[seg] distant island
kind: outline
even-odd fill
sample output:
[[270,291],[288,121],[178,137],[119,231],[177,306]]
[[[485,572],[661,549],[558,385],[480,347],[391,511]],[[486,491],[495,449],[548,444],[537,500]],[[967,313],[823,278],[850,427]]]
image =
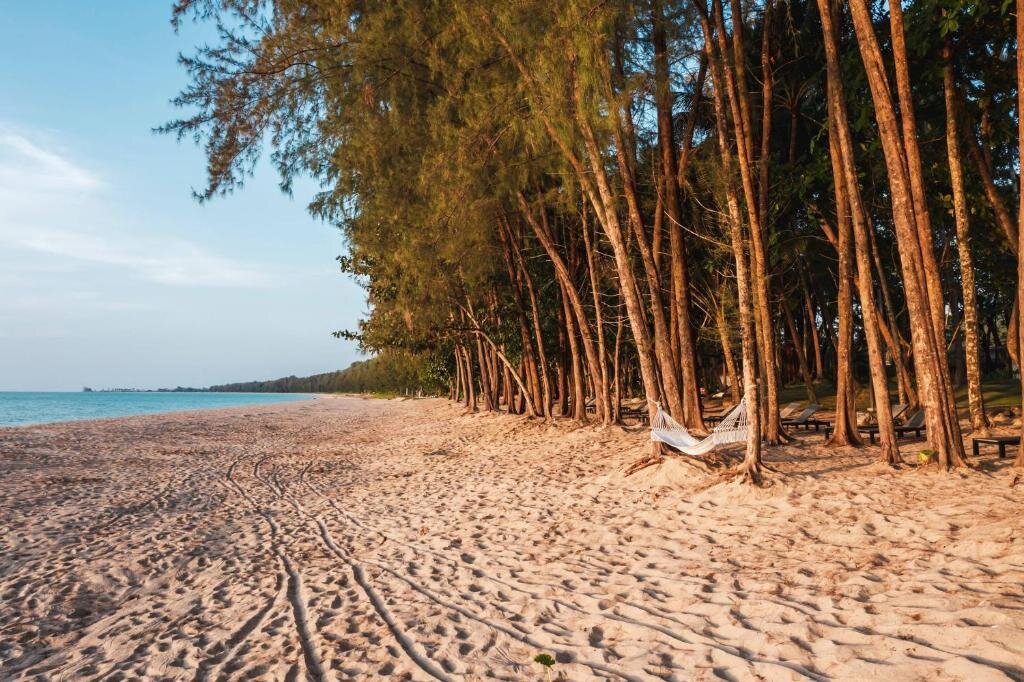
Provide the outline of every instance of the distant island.
[[83,387],[82,391],[87,393],[91,392],[108,393],[116,392],[141,393],[165,393],[174,392],[178,393],[185,392],[207,392],[213,389],[186,387],[179,387],[173,388],[144,389],[134,388],[114,388],[94,389],[90,387]]
[[441,372],[424,361],[422,357],[395,351],[383,353],[363,361],[355,361],[346,369],[304,377],[290,376],[269,380],[244,382],[210,386],[208,390],[218,392],[324,393],[370,393],[437,394],[447,391],[447,380],[442,378]]
[[389,352],[361,361],[356,361],[345,369],[303,377],[291,376],[268,380],[263,380],[214,385],[207,388],[183,387],[150,389],[128,388],[113,388],[95,389],[83,386],[82,392],[174,393],[195,392],[299,393],[376,393],[437,394],[447,389],[447,385],[437,370],[424,362],[421,358],[398,352]]

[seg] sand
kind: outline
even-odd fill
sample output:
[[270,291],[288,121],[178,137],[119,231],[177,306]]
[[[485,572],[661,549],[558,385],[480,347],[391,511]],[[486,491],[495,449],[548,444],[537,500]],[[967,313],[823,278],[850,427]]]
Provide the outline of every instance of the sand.
[[643,432],[538,423],[503,415],[469,415],[443,400],[396,401],[326,398],[305,402],[0,430],[0,679],[506,679],[546,679],[534,656],[545,652],[557,660],[550,673],[563,679],[794,680],[1024,680],[1024,484],[1013,487],[1009,462],[984,453],[978,471],[955,475],[877,469],[869,452],[825,449],[819,434],[769,457],[778,471],[767,490],[728,484],[703,489],[703,476],[673,460],[624,479],[622,471],[648,449]]

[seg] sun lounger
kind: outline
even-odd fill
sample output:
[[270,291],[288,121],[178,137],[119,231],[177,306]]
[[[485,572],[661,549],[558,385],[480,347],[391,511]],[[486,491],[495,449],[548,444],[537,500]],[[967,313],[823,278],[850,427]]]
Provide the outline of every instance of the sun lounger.
[[780,411],[780,416],[783,420],[789,418],[798,410],[801,403],[800,401],[796,401],[790,403],[783,407]]
[[798,415],[792,418],[782,420],[782,425],[792,427],[809,429],[812,425],[817,432],[821,426],[828,426],[829,422],[810,419],[813,415],[822,409],[822,405],[809,405],[802,410]]
[[[915,436],[920,437],[925,429],[924,420],[924,410],[918,410],[902,425],[894,426],[897,439],[904,436],[909,433],[913,432]],[[858,431],[863,434],[868,434],[871,445],[875,443],[875,438],[879,431],[879,425],[859,426]],[[901,412],[905,411],[906,407],[899,411]]]
[[732,411],[735,406],[733,403],[726,403],[722,405],[720,413],[716,414],[703,416],[703,421],[710,424],[715,424],[720,422]]
[[650,420],[650,415],[649,406],[646,402],[634,408],[623,406],[620,412],[620,417],[623,419],[635,419],[642,424],[647,424]]
[[897,439],[909,433],[913,432],[916,437],[921,437],[926,428],[925,423],[925,415],[923,410],[920,410],[914,415],[904,424],[895,428]]

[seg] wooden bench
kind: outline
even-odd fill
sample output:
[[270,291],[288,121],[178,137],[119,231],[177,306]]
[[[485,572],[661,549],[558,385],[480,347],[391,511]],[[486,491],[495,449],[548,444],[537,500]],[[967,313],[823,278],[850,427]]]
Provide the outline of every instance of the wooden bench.
[[972,444],[973,454],[975,457],[979,456],[979,446],[982,444],[990,444],[998,446],[1000,460],[1006,456],[1006,447],[1009,445],[1014,445],[1019,447],[1021,438],[1018,436],[996,436],[994,437],[980,437],[972,438]]

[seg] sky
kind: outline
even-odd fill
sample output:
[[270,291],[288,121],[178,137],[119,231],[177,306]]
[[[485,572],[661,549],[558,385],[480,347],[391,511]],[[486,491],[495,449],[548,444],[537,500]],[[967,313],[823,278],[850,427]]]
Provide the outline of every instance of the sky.
[[205,182],[203,153],[191,142],[153,133],[151,129],[183,114],[168,102],[187,81],[175,59],[209,37],[209,28],[186,23],[177,35],[170,26],[170,0],[7,2],[0,16],[0,192],[0,390],[78,390],[82,388],[194,386],[318,373],[344,367],[360,357],[353,343],[332,338],[332,330],[353,329],[366,310],[365,292],[339,271],[335,257],[345,249],[338,229],[310,218],[304,209],[317,187],[311,180],[297,183],[292,198],[281,193],[273,169],[263,162],[241,192],[200,205],[191,196]]

